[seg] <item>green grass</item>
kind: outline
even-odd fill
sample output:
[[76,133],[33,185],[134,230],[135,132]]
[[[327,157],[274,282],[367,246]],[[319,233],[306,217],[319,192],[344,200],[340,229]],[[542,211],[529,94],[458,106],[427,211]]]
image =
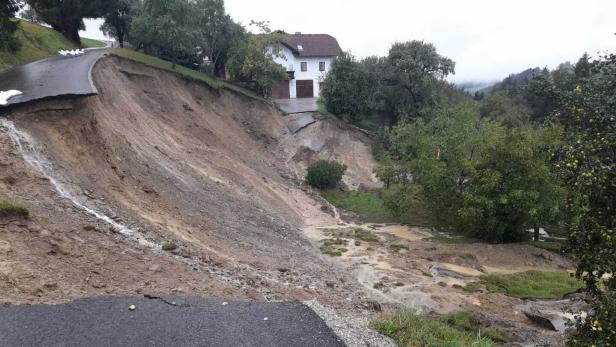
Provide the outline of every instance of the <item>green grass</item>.
[[202,82],[214,89],[225,89],[236,92],[248,97],[262,101],[266,100],[259,97],[252,92],[224,81],[213,78],[198,71],[190,69],[180,65],[175,65],[171,62],[133,50],[124,48],[114,48],[109,52],[113,55],[166,71],[174,73],[191,80]]
[[22,20],[19,20],[18,30],[15,34],[21,44],[21,48],[16,53],[0,52],[0,69],[3,69],[25,64],[34,61],[46,58],[50,56],[58,54],[59,50],[77,49],[77,45],[66,38],[61,34],[55,30]]
[[377,236],[372,232],[371,231],[360,228],[356,228],[355,230],[354,228],[354,237],[355,237],[362,241],[369,242],[378,242],[379,240]]
[[323,115],[327,114],[329,113],[327,109],[327,107],[324,101],[322,100],[318,100],[317,104],[318,106],[318,112]]
[[[439,321],[426,317],[420,316],[411,311],[401,311],[389,319],[376,322],[373,327],[381,333],[392,338],[399,346],[445,347],[492,347],[498,345],[493,341],[484,337],[479,337],[475,331],[467,331],[455,325],[451,325],[448,320],[444,320]],[[458,323],[457,317],[454,323]]]
[[557,254],[562,254],[562,251],[564,243],[560,242],[552,241],[539,242],[533,241],[528,241],[524,243],[530,245],[531,245],[537,248],[543,249]]
[[398,221],[385,206],[382,200],[377,192],[365,192],[361,191],[345,192],[338,190],[326,190],[321,192],[322,196],[336,207],[355,213],[362,221],[378,223],[394,223]]
[[493,292],[502,293],[509,296],[520,298],[529,298],[558,299],[567,294],[575,292],[583,287],[583,283],[566,272],[552,272],[529,271],[520,273],[503,275],[494,274],[481,276],[481,281],[489,291]]
[[16,203],[0,202],[0,217],[15,217],[28,218],[30,215],[29,210],[24,206]]
[[103,48],[107,46],[104,42],[92,39],[85,38],[81,38],[81,42],[83,47],[86,48]]

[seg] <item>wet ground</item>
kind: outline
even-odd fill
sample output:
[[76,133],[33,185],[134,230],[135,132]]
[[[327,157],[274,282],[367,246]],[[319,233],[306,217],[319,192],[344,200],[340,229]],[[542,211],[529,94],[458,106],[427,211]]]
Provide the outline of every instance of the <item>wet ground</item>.
[[282,111],[287,114],[292,114],[310,112],[314,112],[318,111],[318,106],[317,104],[318,98],[297,98],[293,99],[276,99],[275,102]]

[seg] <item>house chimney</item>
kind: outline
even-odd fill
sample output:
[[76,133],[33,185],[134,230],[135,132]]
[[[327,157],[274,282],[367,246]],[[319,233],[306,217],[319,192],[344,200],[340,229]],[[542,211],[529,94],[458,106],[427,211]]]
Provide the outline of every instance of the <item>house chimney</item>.
[[295,32],[295,35],[300,35],[303,33],[299,32]]

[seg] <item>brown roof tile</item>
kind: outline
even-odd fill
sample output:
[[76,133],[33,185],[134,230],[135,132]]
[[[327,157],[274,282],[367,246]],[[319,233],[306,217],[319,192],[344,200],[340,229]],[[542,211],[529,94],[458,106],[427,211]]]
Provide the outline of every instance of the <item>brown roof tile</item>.
[[[293,53],[301,57],[310,57],[333,56],[340,54],[341,50],[340,46],[335,38],[326,34],[291,34],[283,44],[293,51]],[[298,46],[302,46],[303,50],[299,50]]]

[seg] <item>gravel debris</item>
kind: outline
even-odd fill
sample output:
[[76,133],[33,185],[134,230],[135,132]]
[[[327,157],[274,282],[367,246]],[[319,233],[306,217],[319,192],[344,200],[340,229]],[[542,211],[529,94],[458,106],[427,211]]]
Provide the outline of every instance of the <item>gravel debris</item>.
[[344,342],[348,347],[395,347],[396,345],[391,339],[374,331],[370,326],[370,320],[365,316],[357,316],[357,314],[337,312],[333,308],[325,307],[315,300],[302,302],[309,307],[326,322],[326,323]]

